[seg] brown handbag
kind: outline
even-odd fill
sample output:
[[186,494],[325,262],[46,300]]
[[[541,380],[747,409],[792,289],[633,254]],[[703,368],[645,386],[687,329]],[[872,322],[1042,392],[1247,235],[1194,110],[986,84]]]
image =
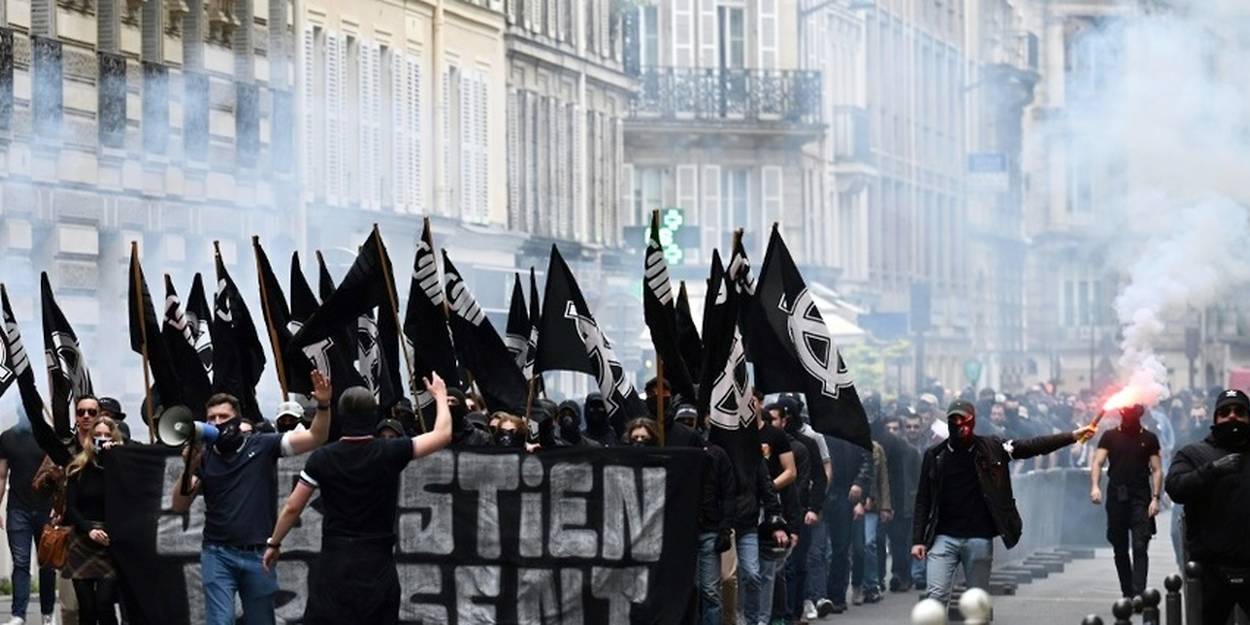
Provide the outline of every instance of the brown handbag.
[[65,565],[69,545],[71,528],[67,526],[61,526],[48,523],[42,529],[37,546],[37,558],[39,566],[59,569]]

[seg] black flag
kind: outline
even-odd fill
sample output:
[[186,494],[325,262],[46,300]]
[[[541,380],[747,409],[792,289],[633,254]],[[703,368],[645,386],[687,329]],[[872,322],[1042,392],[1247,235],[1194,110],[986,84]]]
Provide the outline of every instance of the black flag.
[[190,320],[183,311],[180,300],[170,276],[165,274],[165,311],[162,335],[165,345],[183,388],[184,401],[193,414],[202,420],[205,412],[205,404],[211,393],[211,381],[196,350],[196,341]]
[[[275,359],[281,357],[285,366],[285,355],[292,336],[291,327],[291,314],[283,289],[257,236],[253,236],[252,241],[257,265],[259,294],[267,330],[267,337],[275,344],[270,346],[275,352]],[[311,382],[308,376],[295,376],[289,367],[284,366],[281,372],[285,378],[282,382],[282,386],[291,392],[307,395],[311,393]]]
[[739,238],[735,245],[727,272],[742,298],[739,311],[739,325],[747,358],[752,365],[754,385],[765,393],[789,391],[802,379],[801,369],[790,348],[773,330],[756,291],[756,282],[751,274],[749,261]]
[[592,316],[576,281],[557,248],[553,244],[546,283],[535,364],[535,373],[557,370],[580,371],[594,376],[605,402],[613,426],[619,433],[629,419],[647,416],[647,409],[628,378],[608,339]]
[[323,256],[320,251],[316,251],[316,255],[318,262],[318,278],[319,286],[318,288],[319,296],[323,303],[329,299],[336,289],[334,280],[328,269]]
[[701,369],[704,347],[698,328],[695,323],[690,305],[685,280],[680,283],[675,309],[677,336],[682,355],[692,380],[701,380]]
[[383,373],[378,395],[378,401],[385,414],[390,414],[390,408],[394,406],[403,395],[404,384],[400,368],[399,332],[396,320],[396,314],[388,303],[378,309],[377,328],[377,341]]
[[476,383],[491,410],[506,410],[515,414],[524,414],[527,401],[527,383],[486,314],[472,295],[444,249],[443,254],[446,296],[449,303],[449,321],[460,363],[473,374]]
[[298,252],[292,252],[290,275],[290,315],[289,330],[292,335],[309,319],[319,306],[319,302],[308,283],[301,268]]
[[152,375],[153,392],[158,403],[154,402],[151,415],[143,414],[145,421],[156,416],[156,406],[167,407],[186,404],[183,394],[183,386],[161,333],[161,320],[157,317],[150,292],[139,261],[137,245],[132,244],[128,290],[128,301],[130,348],[137,354],[146,355]]
[[[791,361],[799,364],[799,374],[780,387],[765,388],[761,382],[760,389],[765,393],[791,391],[804,392],[807,398],[812,427],[820,432],[841,438],[871,451],[870,431],[866,415],[848,370],[814,301],[775,224],[756,289],[756,300],[773,334],[787,351]],[[761,365],[757,360],[755,364],[757,372]]]
[[[323,303],[294,336],[288,349],[286,362],[296,375],[307,378],[313,366],[322,371],[332,371],[332,381],[338,372],[331,368],[331,350],[343,345],[344,357],[355,352],[356,344],[351,330],[358,327],[360,317],[375,308],[389,305],[386,277],[390,275],[390,261],[376,227],[361,247],[351,268],[337,287],[324,282],[328,275],[323,269]],[[363,384],[358,375],[347,385],[337,380],[334,385],[336,390]]]
[[45,354],[51,385],[51,408],[55,422],[70,423],[70,409],[78,397],[94,394],[89,372],[77,336],[56,302],[46,272],[41,274],[42,313]]
[[[679,395],[687,401],[696,400],[693,383],[681,352],[677,334],[673,292],[663,248],[659,240],[658,213],[653,213],[645,260],[643,294],[644,316],[656,354],[662,365],[666,385],[675,397]],[[666,415],[657,415],[659,419]]]
[[718,251],[714,252],[703,317],[704,359],[701,365],[703,373],[700,383],[700,414],[707,414],[709,423],[708,440],[726,451],[741,483],[751,483],[755,478],[761,455],[757,423],[749,405],[750,391],[745,354],[737,322],[740,298],[735,285],[726,277]]
[[4,285],[0,284],[0,303],[3,309],[3,350],[4,361],[0,369],[5,391],[15,380],[18,385],[22,405],[31,424],[32,431],[39,445],[58,466],[66,466],[72,459],[76,445],[67,410],[56,416],[46,409],[36,386],[34,374],[14,315]]
[[[403,328],[404,339],[409,342],[412,371],[415,379],[428,378],[433,370],[443,378],[448,388],[462,388],[445,310],[445,294],[438,272],[437,260],[433,248],[431,231],[427,219],[421,238],[417,242],[413,270]],[[411,389],[419,407],[424,408],[432,404],[432,398],[423,388]]]
[[215,299],[213,320],[210,327],[213,339],[213,388],[215,392],[225,392],[233,395],[240,401],[245,421],[258,422],[263,419],[257,400],[255,390],[262,376],[266,360],[253,320],[242,296],[227,270],[219,253],[215,255],[217,279],[217,291]]
[[194,336],[194,346],[203,366],[207,376],[211,379],[213,375],[213,349],[211,325],[212,319],[212,313],[208,304],[201,274],[196,272],[188,298],[186,313],[188,324]]
[[514,274],[514,285],[512,293],[504,340],[518,367],[527,381],[532,375],[532,351],[530,341],[534,325],[530,318],[523,290],[523,286],[519,274]]

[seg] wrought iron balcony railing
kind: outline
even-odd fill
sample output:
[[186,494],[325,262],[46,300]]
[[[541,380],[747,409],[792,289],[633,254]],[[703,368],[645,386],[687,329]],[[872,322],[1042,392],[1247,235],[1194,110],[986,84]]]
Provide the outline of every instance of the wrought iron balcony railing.
[[772,122],[800,125],[813,125],[821,123],[821,77],[819,72],[803,70],[724,69],[661,67],[644,67],[638,73],[640,88],[631,102],[630,117],[635,120],[692,120],[728,123],[741,122]]

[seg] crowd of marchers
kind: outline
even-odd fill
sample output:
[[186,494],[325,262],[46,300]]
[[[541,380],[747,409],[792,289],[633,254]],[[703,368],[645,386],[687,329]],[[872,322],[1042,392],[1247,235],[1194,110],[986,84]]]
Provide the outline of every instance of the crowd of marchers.
[[[480,396],[426,380],[433,424],[425,424],[406,401],[382,415],[371,393],[362,388],[346,389],[332,407],[330,382],[314,371],[311,409],[285,401],[272,421],[245,422],[237,398],[221,393],[210,398],[205,414],[221,434],[211,443],[185,447],[185,474],[171,494],[175,512],[204,497],[205,521],[201,558],[206,624],[234,624],[237,599],[246,624],[272,623],[283,541],[316,493],[324,514],[322,550],[309,582],[306,623],[397,623],[400,597],[394,557],[394,525],[400,473],[410,461],[441,449],[496,446],[532,453],[563,447],[676,446],[703,448],[705,459],[698,519],[697,610],[699,623],[789,624],[874,606],[885,593],[924,589],[928,597],[947,602],[959,568],[971,586],[987,586],[996,538],[1010,549],[1026,528],[1011,494],[1013,473],[1054,466],[1091,467],[1091,501],[1107,507],[1108,529],[1123,593],[1130,597],[1144,590],[1146,551],[1156,514],[1175,503],[1184,505],[1184,536],[1177,535],[1178,560],[1202,563],[1205,623],[1221,623],[1235,602],[1248,607],[1244,572],[1250,563],[1245,452],[1250,444],[1250,400],[1238,390],[1187,391],[1153,409],[1127,406],[1097,432],[1089,425],[1101,400],[1090,393],[1067,394],[1040,386],[1016,397],[988,390],[956,394],[936,386],[914,397],[867,395],[863,402],[872,428],[872,450],[814,431],[801,395],[750,396],[760,451],[758,467],[735,466],[730,453],[708,441],[706,417],[653,381],[645,389],[652,416],[613,425],[602,396],[593,393],[580,402],[535,399],[530,416],[484,411]],[[129,438],[123,407],[113,398],[78,397],[74,406],[76,440],[72,462],[61,468],[41,450],[24,418],[0,436],[0,480],[8,480],[6,526],[14,563],[11,625],[25,623],[31,586],[32,544],[48,521],[70,528],[63,555],[38,571],[39,614],[49,624],[59,604],[63,625],[127,622],[128,607],[118,586],[116,560],[127,556],[112,548],[105,518],[106,490],[102,457],[117,446],[142,444]],[[280,456],[311,454],[280,512],[274,469]],[[342,435],[327,445],[332,418]],[[1098,478],[1104,461],[1110,463],[1108,484]]]

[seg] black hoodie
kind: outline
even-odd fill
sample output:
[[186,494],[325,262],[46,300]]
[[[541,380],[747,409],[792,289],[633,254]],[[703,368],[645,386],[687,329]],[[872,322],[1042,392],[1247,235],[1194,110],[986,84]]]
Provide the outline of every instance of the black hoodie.
[[613,431],[602,395],[596,392],[587,395],[583,413],[587,426],[584,437],[595,441],[606,447],[618,445],[619,435]]

